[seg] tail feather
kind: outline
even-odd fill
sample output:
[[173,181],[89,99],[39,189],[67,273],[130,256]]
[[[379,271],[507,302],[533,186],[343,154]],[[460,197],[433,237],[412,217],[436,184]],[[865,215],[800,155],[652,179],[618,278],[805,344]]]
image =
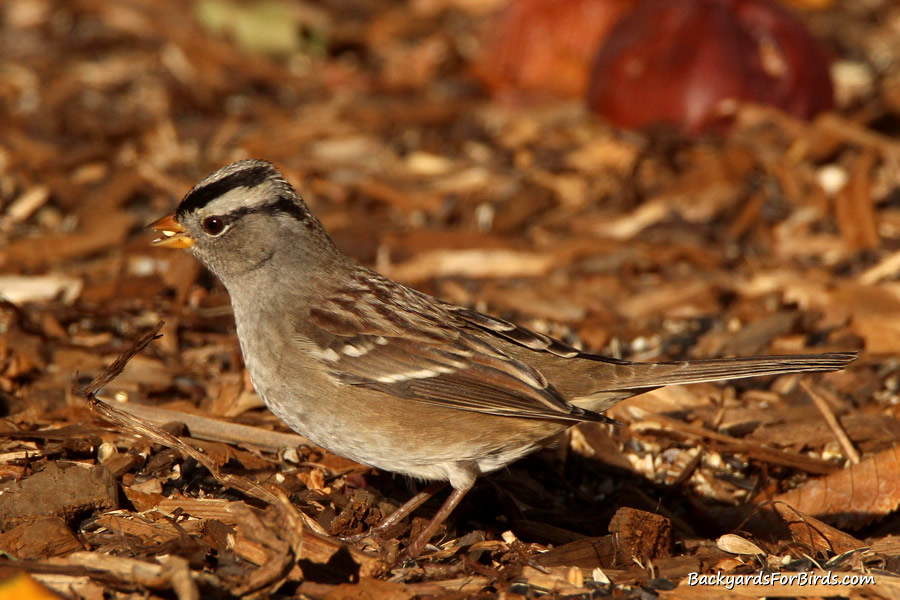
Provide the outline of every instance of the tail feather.
[[614,366],[617,375],[612,382],[614,386],[607,390],[644,388],[671,385],[719,381],[751,377],[804,372],[823,372],[839,370],[857,358],[858,354],[854,352],[838,352],[812,355],[792,355],[745,357],[650,363],[633,363]]
[[571,390],[572,402],[582,408],[598,413],[602,413],[624,399],[668,385],[673,385],[720,381],[753,377],[805,372],[823,372],[839,370],[859,357],[854,351],[811,355],[784,355],[695,360],[674,362],[643,363],[612,360],[597,356],[587,357],[599,363],[605,363],[604,367],[595,366],[588,372],[595,386],[588,390]]

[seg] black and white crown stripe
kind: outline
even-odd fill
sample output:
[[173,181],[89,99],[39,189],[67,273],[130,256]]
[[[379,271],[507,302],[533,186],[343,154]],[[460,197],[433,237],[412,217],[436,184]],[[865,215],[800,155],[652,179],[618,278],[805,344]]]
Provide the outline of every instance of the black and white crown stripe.
[[305,223],[317,222],[294,189],[283,177],[274,165],[265,161],[251,159],[237,162],[211,175],[193,187],[183,199],[176,210],[176,218],[180,220],[187,214],[202,212],[211,215],[226,217],[231,221],[247,214],[263,212],[287,214]]

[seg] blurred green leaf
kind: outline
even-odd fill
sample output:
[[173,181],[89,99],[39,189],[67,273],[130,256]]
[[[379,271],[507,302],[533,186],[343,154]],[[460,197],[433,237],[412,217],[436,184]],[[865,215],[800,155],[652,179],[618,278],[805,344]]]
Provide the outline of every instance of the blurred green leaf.
[[283,56],[299,52],[320,54],[325,44],[325,29],[315,23],[305,22],[303,10],[298,10],[297,6],[276,0],[264,0],[257,2],[236,2],[229,0],[204,0],[197,5],[196,16],[202,27],[213,34],[231,36],[239,47],[250,53]]

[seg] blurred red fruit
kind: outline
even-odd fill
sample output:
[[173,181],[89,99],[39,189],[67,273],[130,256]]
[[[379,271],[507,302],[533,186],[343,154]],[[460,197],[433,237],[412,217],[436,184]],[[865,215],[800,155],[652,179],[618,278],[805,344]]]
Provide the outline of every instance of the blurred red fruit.
[[691,134],[728,127],[737,102],[746,101],[772,105],[800,118],[807,118],[833,107],[834,101],[828,61],[800,21],[783,9],[766,0],[643,0],[610,31],[597,55],[592,72],[588,101],[591,108],[619,127],[636,128],[659,123],[669,123]]
[[637,0],[512,0],[488,26],[484,33],[481,53],[474,67],[476,74],[496,97],[521,92],[559,97],[583,97],[587,89],[590,67],[597,48],[604,37],[620,18],[633,7]]

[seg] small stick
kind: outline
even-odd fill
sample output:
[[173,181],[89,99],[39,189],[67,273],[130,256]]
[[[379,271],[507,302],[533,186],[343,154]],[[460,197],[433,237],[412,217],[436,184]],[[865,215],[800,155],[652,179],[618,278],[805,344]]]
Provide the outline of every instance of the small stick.
[[83,388],[74,388],[73,393],[85,397],[89,403],[91,409],[107,421],[136,433],[166,447],[178,449],[184,456],[189,456],[208,469],[215,479],[221,484],[235,489],[269,504],[275,504],[277,500],[276,496],[261,486],[248,480],[228,474],[223,474],[215,463],[208,457],[199,451],[189,446],[173,435],[145,420],[129,414],[98,398],[96,393],[120,375],[129,361],[152,341],[160,337],[159,332],[165,322],[161,321],[156,326],[154,330],[138,339],[130,348],[121,354],[93,380]]
[[[182,455],[191,457],[206,468],[221,485],[234,489],[268,504],[282,505],[277,496],[260,485],[245,478],[221,472],[219,468],[208,456],[186,444],[178,438],[147,421],[132,415],[96,397],[97,392],[111,382],[122,373],[129,361],[155,339],[162,337],[158,334],[165,322],[160,321],[152,331],[140,338],[86,386],[73,388],[73,393],[87,399],[92,410],[106,420],[127,430],[132,431],[163,446],[177,449]],[[306,526],[318,533],[328,535],[321,526],[300,511],[300,516]]]
[[851,464],[859,464],[861,459],[859,454],[849,437],[832,410],[830,406],[823,396],[822,393],[815,389],[805,381],[801,381],[801,386],[811,398],[816,406],[822,414],[826,422],[829,426],[842,447],[845,454]]

